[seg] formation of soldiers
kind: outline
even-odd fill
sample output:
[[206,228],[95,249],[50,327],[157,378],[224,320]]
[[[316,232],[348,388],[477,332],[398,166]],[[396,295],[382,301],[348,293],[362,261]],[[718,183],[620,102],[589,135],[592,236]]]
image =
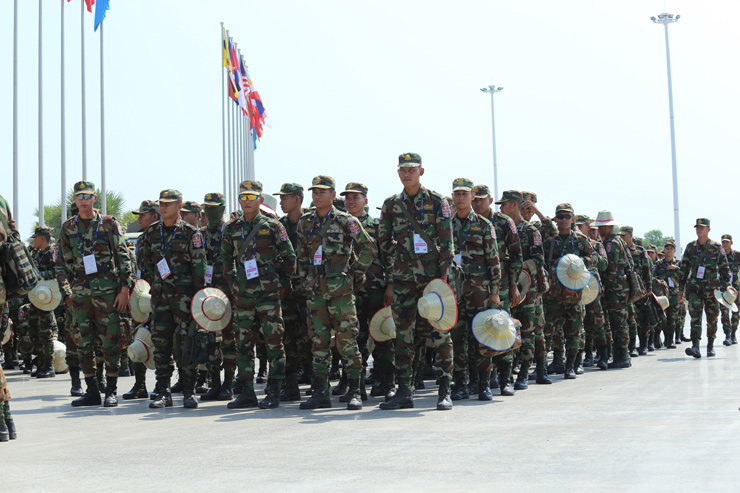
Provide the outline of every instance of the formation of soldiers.
[[[508,189],[496,203],[501,212],[495,212],[489,187],[461,177],[452,181],[451,198],[423,187],[420,181],[424,171],[420,154],[400,154],[397,171],[404,190],[384,200],[378,221],[369,215],[367,186],[352,181],[337,195],[337,184],[331,176],[315,176],[309,188],[313,206],[304,210],[304,188],[296,183],[283,183],[279,193],[282,218],[264,206],[263,184],[254,180],[241,182],[238,192],[240,210],[227,215],[223,193],[207,193],[202,204],[185,200],[179,190],[163,190],[157,200],[145,200],[135,212],[142,232],[134,247],[127,247],[119,221],[95,211],[95,185],[85,181],[74,184],[74,215],[64,223],[54,249],[49,228],[37,228],[34,237],[34,260],[43,279],[57,282],[64,300],[56,315],[9,297],[3,312],[19,330],[5,347],[5,369],[16,369],[18,351],[23,371],[39,378],[52,377],[53,338],[64,339],[74,406],[118,406],[118,377],[133,372],[136,383],[123,399],[150,399],[150,409],[171,407],[173,393],[182,393],[184,408],[198,408],[198,399],[228,401],[227,408],[277,408],[281,402],[301,401],[300,409],[331,408],[333,394],[351,410],[361,409],[369,396],[381,397],[380,409],[391,410],[414,407],[414,392],[426,386],[425,378],[436,378],[439,410],[450,410],[454,402],[471,397],[490,402],[496,388],[502,396],[513,396],[531,384],[550,384],[554,375],[573,380],[591,365],[603,370],[631,367],[633,358],[690,341],[685,354],[699,359],[703,312],[707,323],[706,357],[712,357],[720,313],[727,347],[736,343],[739,253],[732,250],[732,236],[723,234],[721,244],[709,239],[710,221],[704,217],[696,221],[697,241],[690,242],[679,262],[673,240],[667,240],[660,251],[653,245],[643,245],[630,226],[618,226],[610,211],[601,211],[595,219],[577,214],[569,202],[556,205],[552,219],[539,210],[536,193]],[[150,394],[146,387],[146,364],[127,361],[126,351],[136,332],[129,311],[129,297],[140,279],[150,285],[151,313],[143,325],[151,334],[156,385]],[[419,313],[418,304],[430,282],[445,280],[456,295],[457,321],[444,331]],[[517,325],[517,343],[499,351],[473,334],[474,317],[489,309],[504,310]],[[216,331],[206,330],[191,314],[202,289],[215,287],[233,309],[233,317]],[[373,316],[389,306],[396,337],[372,340],[369,329]],[[6,204],[1,218],[3,231],[16,231]],[[690,338],[683,334],[687,309],[691,319]],[[265,383],[263,399],[258,398],[254,383]],[[299,384],[308,384],[305,399]]]

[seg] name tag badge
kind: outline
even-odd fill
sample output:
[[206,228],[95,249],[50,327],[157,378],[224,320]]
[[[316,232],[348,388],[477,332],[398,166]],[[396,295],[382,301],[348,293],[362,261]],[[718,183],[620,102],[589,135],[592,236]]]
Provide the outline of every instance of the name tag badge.
[[156,265],[162,279],[166,279],[171,273],[170,269],[165,258],[162,258]]
[[252,279],[258,277],[259,275],[257,264],[255,259],[253,259],[244,261],[244,266],[247,279]]
[[94,253],[89,255],[83,256],[83,262],[86,275],[94,274],[98,272],[95,258]]
[[458,266],[462,266],[462,257],[461,253],[459,253],[454,255],[454,261]]
[[705,274],[705,266],[699,266],[697,272],[697,276],[696,274],[697,279],[703,279]]
[[322,264],[322,245],[319,245],[318,249],[314,255],[313,264],[317,266]]
[[428,248],[426,242],[422,239],[420,235],[415,233],[414,236],[414,252],[417,253],[428,253]]
[[675,287],[675,284],[672,278],[669,277],[668,280],[668,286],[671,288]]
[[141,271],[142,270],[138,269],[136,271],[136,277],[140,279],[141,277]]
[[213,268],[215,268],[211,265],[207,265],[204,280],[205,278],[205,284],[210,284],[212,283],[213,273]]

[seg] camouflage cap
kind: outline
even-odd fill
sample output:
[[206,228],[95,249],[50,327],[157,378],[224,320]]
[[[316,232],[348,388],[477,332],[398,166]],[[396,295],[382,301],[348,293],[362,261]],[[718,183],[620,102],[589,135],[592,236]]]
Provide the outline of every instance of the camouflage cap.
[[51,239],[51,236],[52,230],[50,227],[46,226],[38,226],[37,228],[36,226],[34,233],[31,238],[33,238],[40,235],[48,238]]
[[528,200],[534,203],[537,203],[537,197],[536,193],[531,192],[521,191],[522,195],[524,199],[524,200]]
[[359,193],[367,196],[368,187],[363,184],[356,182],[349,182],[346,186],[344,191],[340,193],[341,197],[349,193]]
[[576,215],[575,218],[575,224],[577,225],[590,224],[591,220],[589,216],[585,215]]
[[96,190],[95,191],[95,186],[92,182],[88,181],[80,181],[76,183],[75,182],[73,190],[74,195],[85,194],[95,194]]
[[181,210],[181,212],[187,213],[189,212],[191,213],[202,214],[202,209],[200,204],[194,201],[185,201]]
[[452,181],[452,191],[454,192],[459,190],[464,191],[472,191],[474,187],[472,180],[465,178],[458,178]]
[[700,226],[704,226],[709,227],[710,225],[710,220],[707,218],[697,218],[696,221],[695,228]]
[[325,175],[320,175],[313,178],[311,186],[307,190],[320,189],[327,189],[336,190],[336,183],[335,179],[329,176]]
[[281,187],[279,192],[272,194],[277,196],[284,195],[296,195],[304,193],[304,189],[301,184],[295,183],[284,183]]
[[524,199],[521,192],[516,190],[503,191],[501,199],[495,202],[495,204],[502,204],[512,200],[518,203],[522,203]]
[[203,206],[225,206],[225,196],[221,193],[207,193],[204,198]]
[[649,245],[646,249],[647,252],[650,252],[657,253],[657,247],[654,245]]
[[398,167],[422,167],[422,159],[420,155],[416,153],[405,153],[398,156]]
[[724,234],[723,236],[722,234],[721,240],[723,241],[727,240],[728,241],[733,241],[732,239],[732,235],[728,234]]
[[555,210],[556,214],[561,211],[566,212],[570,212],[568,213],[574,214],[574,210],[571,204],[567,203],[562,203],[558,205],[557,206]]
[[156,201],[152,200],[145,200],[141,202],[139,209],[133,210],[131,214],[137,215],[144,214],[148,212],[151,212],[159,214],[159,206]]
[[173,189],[167,189],[160,192],[159,201],[160,203],[165,202],[182,202],[182,194],[180,191]]
[[643,246],[643,242],[642,238],[638,237],[635,237],[634,236],[633,241],[636,245]]
[[664,244],[664,248],[670,246],[674,248],[674,249],[676,248],[676,244],[674,239],[667,239]]
[[261,181],[251,180],[247,180],[240,183],[239,190],[240,193],[244,193],[246,192],[255,194],[262,195],[263,187]]
[[477,199],[478,198],[486,198],[490,197],[490,190],[488,186],[486,185],[476,185],[473,187],[473,191]]
[[625,225],[622,225],[619,232],[620,235],[631,234],[634,232],[633,227]]

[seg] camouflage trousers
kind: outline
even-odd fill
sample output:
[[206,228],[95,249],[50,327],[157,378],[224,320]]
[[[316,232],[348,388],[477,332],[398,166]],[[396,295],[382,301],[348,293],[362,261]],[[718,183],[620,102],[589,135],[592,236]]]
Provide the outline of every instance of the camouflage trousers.
[[94,351],[96,343],[100,345],[104,358],[106,371],[110,375],[116,376],[118,372],[121,348],[121,344],[128,344],[124,337],[123,342],[119,316],[114,307],[116,292],[96,295],[92,295],[88,293],[73,293],[72,299],[74,316],[80,335],[80,342],[78,346],[78,351],[81,369],[86,376],[94,375],[97,368]]
[[[462,294],[458,300],[458,322],[450,332],[453,346],[453,364],[455,372],[468,371],[469,365],[478,372],[486,372],[492,369],[492,356],[482,356],[479,351],[486,349],[475,338],[472,332],[472,320],[480,312],[489,308],[490,294],[486,291],[467,291]],[[469,351],[469,346],[473,346],[474,351]]]
[[[355,296],[355,301],[359,326],[358,344],[362,358],[363,366],[366,367],[369,356],[368,346],[369,332],[369,324],[376,312],[383,308],[383,304],[384,290],[376,290],[368,291],[362,290]],[[393,371],[395,365],[394,340],[379,342],[374,342],[373,357],[373,365],[374,369],[382,371]]]
[[236,299],[236,309],[233,322],[238,333],[238,350],[237,363],[239,379],[245,382],[253,382],[255,370],[255,346],[261,338],[265,342],[266,357],[269,365],[268,378],[280,380],[285,380],[285,373],[286,357],[283,345],[284,324],[282,316],[282,309],[278,292],[265,293],[259,292],[253,295],[239,294]]
[[565,352],[569,355],[575,355],[582,347],[583,326],[582,323],[582,313],[583,307],[579,304],[568,304],[545,299],[545,316],[547,323],[545,331],[546,336],[550,326],[553,341],[552,346],[554,351],[562,351],[565,345]]
[[208,352],[208,360],[205,366],[209,372],[220,372],[222,369],[228,372],[235,372],[237,365],[237,348],[234,325],[232,320],[222,331],[209,333]]
[[190,310],[192,295],[184,294],[164,294],[160,297],[151,299],[153,308],[151,330],[154,347],[155,376],[158,381],[169,382],[174,369],[173,358],[178,367],[185,373],[194,375],[198,365],[191,361],[185,362],[182,357],[185,349],[186,336],[193,322]]
[[306,372],[311,366],[311,340],[308,333],[306,307],[306,297],[300,294],[290,293],[283,302],[284,336],[284,341],[286,360],[286,374],[297,374],[299,365],[303,367]]
[[688,312],[687,307],[685,302],[679,304],[678,309],[678,320],[677,333],[680,333],[680,335],[683,335],[683,331],[686,323],[686,319]]
[[[720,304],[721,317],[721,321],[724,333],[729,333],[727,332],[735,333],[738,327],[738,323],[740,320],[740,312],[732,312],[727,308]],[[738,305],[737,299],[735,304]]]
[[544,331],[544,319],[541,296],[536,293],[530,292],[522,303],[512,309],[512,316],[521,322],[521,340],[522,344],[519,350],[519,357],[522,364],[528,368],[535,357],[542,358],[546,357]]
[[62,329],[59,336],[66,346],[66,359],[68,366],[73,368],[80,366],[78,351],[78,347],[81,337],[74,320],[74,315],[71,309],[67,308],[66,315]]
[[432,328],[428,321],[417,315],[417,303],[426,285],[432,278],[428,278],[425,282],[403,281],[396,281],[393,286],[393,299],[392,308],[396,330],[396,368],[399,378],[412,379],[415,342],[430,341],[432,347],[436,349],[435,365],[443,377],[451,378],[454,366],[452,341],[449,332],[441,332]]
[[601,300],[598,298],[588,305],[585,306],[585,315],[583,323],[586,335],[591,338],[593,343],[597,348],[607,344],[605,324],[605,315],[601,304]]
[[354,296],[351,292],[340,296],[332,296],[325,292],[314,292],[307,295],[307,319],[308,331],[312,341],[313,372],[317,377],[322,378],[326,376],[330,368],[332,359],[331,345],[332,329],[335,336],[336,348],[342,358],[347,361],[349,366],[347,371],[349,379],[359,379],[362,371],[362,358],[357,341],[359,330],[359,323],[356,310]]
[[679,339],[683,332],[678,330],[678,315],[679,309],[678,302],[678,298],[675,294],[669,297],[670,305],[665,310],[666,319],[659,324],[656,328],[656,332],[662,330],[666,339],[673,338],[674,334]]
[[629,336],[628,315],[625,300],[607,300],[605,307],[608,317],[609,328],[611,329],[613,348],[620,348],[624,351],[628,351],[629,341]]
[[689,313],[691,318],[691,340],[701,340],[702,330],[702,315],[706,313],[707,325],[707,339],[712,340],[716,339],[717,326],[720,310],[719,311],[720,303],[715,299],[713,289],[703,290],[690,289],[687,286],[686,291],[687,296]]
[[57,330],[57,323],[53,312],[40,310],[31,304],[26,314],[27,320],[27,329],[20,339],[18,348],[21,354],[25,358],[29,358],[35,352],[44,357],[50,361],[53,355],[53,338]]

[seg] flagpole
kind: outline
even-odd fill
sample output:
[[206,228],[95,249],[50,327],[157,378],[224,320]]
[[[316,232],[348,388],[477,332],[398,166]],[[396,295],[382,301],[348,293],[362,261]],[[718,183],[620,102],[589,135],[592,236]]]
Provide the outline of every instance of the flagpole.
[[61,4],[61,37],[60,41],[61,65],[61,129],[61,219],[63,224],[67,218],[67,210],[65,197],[66,193],[66,144],[65,121],[65,45],[64,26],[65,22],[64,9],[65,0],[60,0]]
[[16,220],[19,220],[19,208],[18,149],[18,85],[17,68],[18,16],[18,0],[14,0],[14,26],[13,49],[13,215]]
[[102,214],[107,216],[106,183],[105,152],[105,122],[104,99],[104,22],[99,25],[101,30],[100,39],[100,110],[101,148],[101,204]]
[[225,85],[223,60],[224,44],[224,25],[221,21],[221,33],[220,64],[220,68],[222,75],[222,81],[221,85],[222,91],[222,149],[223,170],[222,174],[223,182],[223,192],[227,200],[232,195],[227,185],[227,173],[226,150],[225,121],[225,111],[224,107],[225,103]]
[[234,199],[234,191],[232,175],[232,170],[233,166],[231,136],[232,128],[231,130],[230,105],[230,101],[227,101],[226,117],[227,129],[227,134],[228,142],[227,146],[228,156],[228,177],[229,201],[227,202],[229,209],[233,211]]
[[[251,135],[248,140],[248,144],[249,166],[249,173],[252,177],[256,176],[255,162],[254,157],[254,140]],[[256,131],[253,128],[252,131]]]
[[42,2],[39,0],[39,34],[38,57],[38,183],[39,191],[38,222],[39,226],[44,226],[44,208],[43,185],[43,106],[42,83],[43,76],[42,67]]
[[[81,0],[81,123],[82,127],[81,131],[82,147],[82,179],[87,181],[87,164],[86,141],[86,114],[85,63],[85,39],[84,24],[85,0]],[[66,195],[64,201],[64,206],[66,209]]]
[[242,110],[241,106],[237,108],[238,135],[239,137],[237,140],[239,148],[240,161],[239,172],[239,184],[244,180],[244,158],[245,156],[243,144],[242,133],[243,128],[241,116]]

